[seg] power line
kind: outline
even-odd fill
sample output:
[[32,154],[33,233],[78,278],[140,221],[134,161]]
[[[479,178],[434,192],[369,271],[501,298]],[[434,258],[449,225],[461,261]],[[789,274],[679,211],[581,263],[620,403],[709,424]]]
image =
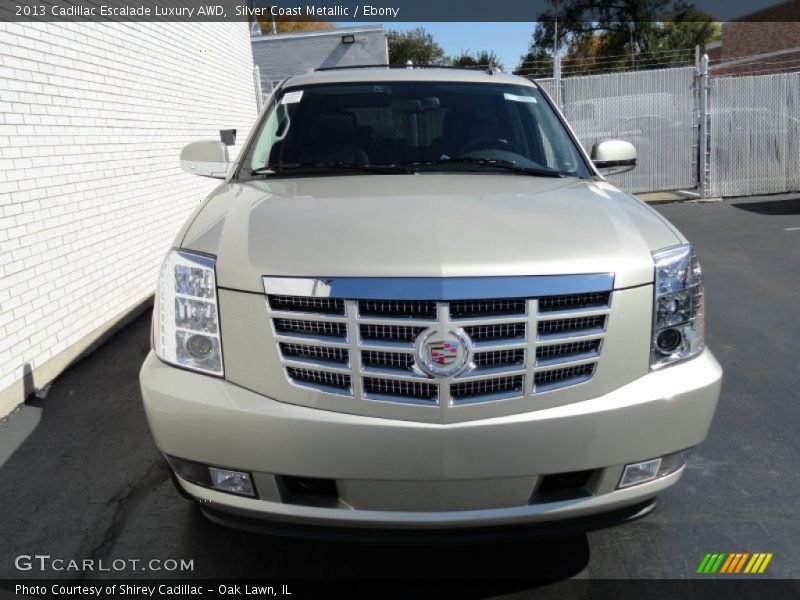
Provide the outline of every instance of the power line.
[[[576,61],[600,61],[627,60],[630,58],[630,54],[620,54],[616,55],[606,55],[568,58],[563,58],[561,62]],[[637,61],[641,57],[647,58],[649,56],[665,56],[688,53],[694,54],[694,48],[688,48],[686,49],[660,50],[636,53]]]
[[[638,61],[635,67],[622,63],[599,65],[573,65],[562,68],[562,75],[567,76],[572,76],[598,74],[613,72],[635,72],[649,70],[677,68],[681,68],[693,63],[693,60],[677,61],[666,61],[654,59],[649,59],[646,61]],[[549,77],[552,76],[552,69],[549,67],[530,67],[514,69],[517,74],[522,75],[544,74]]]

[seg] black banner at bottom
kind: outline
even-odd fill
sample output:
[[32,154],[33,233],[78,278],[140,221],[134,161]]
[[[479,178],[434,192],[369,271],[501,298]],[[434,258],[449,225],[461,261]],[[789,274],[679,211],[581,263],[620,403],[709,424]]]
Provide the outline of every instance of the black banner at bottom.
[[800,580],[758,579],[693,579],[682,580],[601,580],[577,579],[560,581],[528,580],[377,580],[373,579],[355,580],[148,580],[126,579],[88,580],[0,580],[0,598],[82,599],[87,598],[189,598],[220,600],[224,598],[297,600],[339,598],[399,599],[438,598],[520,598],[531,597],[546,599],[567,598],[579,600],[590,600],[610,598],[663,599],[723,600],[800,598]]

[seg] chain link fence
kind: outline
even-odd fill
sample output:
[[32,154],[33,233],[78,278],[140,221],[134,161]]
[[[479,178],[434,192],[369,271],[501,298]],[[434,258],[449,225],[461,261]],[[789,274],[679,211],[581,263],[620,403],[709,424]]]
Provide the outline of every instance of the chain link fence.
[[774,193],[800,190],[800,72],[765,75],[712,78],[710,82],[710,147],[709,196],[735,196]]
[[253,72],[254,84],[258,111],[260,112],[268,100],[279,81],[269,80],[262,75],[258,65],[255,65]]
[[603,139],[619,138],[633,143],[638,149],[639,164],[633,171],[608,177],[611,182],[631,192],[646,192],[695,189],[703,197],[737,196],[800,191],[800,72],[742,76],[708,77],[705,61],[699,61],[698,67],[669,68],[646,71],[616,72],[536,81],[553,98],[561,97],[560,106],[582,144],[590,152],[593,144]]
[[643,192],[684,189],[694,187],[696,179],[694,161],[696,126],[694,83],[696,70],[692,67],[645,71],[619,72],[563,78],[562,110],[584,147],[590,152],[593,144],[606,139],[622,139],[630,142],[636,146],[639,158],[638,166],[630,172],[608,177],[613,183],[631,192]]

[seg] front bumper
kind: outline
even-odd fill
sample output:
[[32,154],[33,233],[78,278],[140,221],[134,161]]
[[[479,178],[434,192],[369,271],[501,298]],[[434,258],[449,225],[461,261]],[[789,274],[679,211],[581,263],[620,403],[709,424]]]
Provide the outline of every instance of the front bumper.
[[[150,354],[140,372],[145,409],[157,444],[164,453],[187,460],[252,472],[259,498],[249,498],[223,493],[180,480],[182,487],[214,514],[225,513],[238,518],[323,526],[431,529],[498,526],[576,518],[604,513],[646,501],[681,478],[682,470],[652,482],[620,490],[616,489],[624,465],[690,448],[705,439],[719,396],[722,370],[708,349],[696,358],[649,374],[604,396],[568,405],[520,414],[454,424],[427,424],[338,413],[278,402],[223,380],[169,367]],[[275,475],[335,479],[340,499],[333,505],[311,505],[288,502]],[[594,470],[584,496],[532,502],[532,495],[542,475]]]

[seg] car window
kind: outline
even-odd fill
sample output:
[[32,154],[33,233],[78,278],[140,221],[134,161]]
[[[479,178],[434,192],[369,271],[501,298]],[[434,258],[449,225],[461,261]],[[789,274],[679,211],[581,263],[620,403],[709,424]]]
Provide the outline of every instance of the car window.
[[539,90],[533,86],[494,83],[434,82],[383,82],[326,84],[287,88],[275,100],[273,108],[264,122],[245,161],[245,172],[293,165],[332,164],[392,166],[434,162],[442,170],[457,169],[456,165],[446,164],[449,159],[465,158],[505,161],[522,167],[548,169],[570,175],[587,176],[588,172],[575,144]]

